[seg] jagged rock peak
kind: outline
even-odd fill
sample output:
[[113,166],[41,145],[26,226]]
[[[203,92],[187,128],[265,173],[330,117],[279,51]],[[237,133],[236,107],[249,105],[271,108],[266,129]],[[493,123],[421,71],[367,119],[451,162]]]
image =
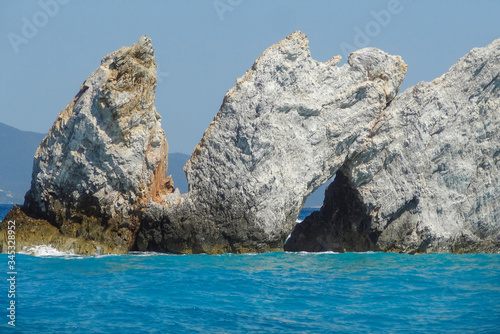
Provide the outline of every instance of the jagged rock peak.
[[154,48],[151,40],[148,36],[144,35],[135,43],[129,47],[122,47],[121,49],[111,53],[102,59],[101,63],[107,63],[113,60],[116,64],[120,64],[119,60],[124,58],[125,56],[129,55],[136,59],[139,63],[143,65],[150,66],[154,63],[155,59]]
[[120,253],[127,252],[133,246],[139,225],[139,216],[144,205],[150,201],[162,202],[164,197],[172,190],[172,182],[166,175],[168,164],[167,158],[168,146],[160,122],[161,118],[154,105],[155,90],[157,81],[153,47],[149,38],[144,36],[131,47],[124,47],[104,57],[99,68],[86,79],[77,95],[60,114],[35,154],[31,187],[26,196],[23,210],[26,215],[44,219],[59,229],[60,235],[52,235],[52,239],[60,241],[59,247],[73,247],[76,243],[65,241],[79,237],[79,248],[92,253],[98,249]]
[[154,61],[155,57],[154,53],[154,49],[150,38],[145,35],[143,35],[131,48],[131,54],[136,58],[146,63],[148,63]]
[[311,59],[306,35],[297,31],[266,50],[226,94],[222,106],[193,153],[185,169],[190,191],[167,209],[153,204],[146,210],[146,219],[151,221],[139,235],[142,249],[178,252],[225,252],[263,251],[281,248],[307,196],[334,175],[344,162],[361,151],[389,102],[396,94],[404,77],[406,66],[399,56],[393,56],[374,48],[360,50],[353,54],[349,63],[338,68],[339,56],[325,63]]
[[273,58],[280,54],[287,59],[291,61],[295,61],[305,57],[311,57],[307,35],[299,31],[295,31],[295,32],[289,35],[281,41],[273,45],[267,49],[263,52],[262,56],[257,59],[251,69],[255,69],[262,61]]
[[[309,46],[309,42],[306,35],[299,31],[295,31],[284,39],[265,50],[261,56],[257,59],[249,70],[240,78],[236,79],[236,85],[227,92],[226,98],[230,96],[241,87],[241,85],[250,79],[250,77],[262,75],[265,72],[273,73],[273,67],[280,63],[289,63],[297,61],[298,63],[311,58]],[[341,55],[333,58],[337,61],[331,64],[336,65],[341,61]]]
[[387,103],[391,102],[396,96],[403,81],[408,66],[402,61],[401,57],[394,57],[388,58],[386,54],[375,48],[366,48],[364,52],[354,52],[349,55],[348,59],[348,63],[353,69],[357,69],[361,71],[365,71],[368,79],[374,81],[379,80],[383,81],[385,85],[384,89],[386,94],[385,99]]

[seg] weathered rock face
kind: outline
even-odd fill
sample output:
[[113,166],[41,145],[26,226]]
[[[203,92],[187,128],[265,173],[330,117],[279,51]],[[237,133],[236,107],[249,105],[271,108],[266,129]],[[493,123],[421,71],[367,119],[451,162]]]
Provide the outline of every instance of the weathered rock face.
[[429,252],[496,252],[500,250],[500,116],[500,39],[486,47],[473,50],[459,61],[443,76],[429,83],[421,83],[409,89],[393,100],[372,132],[371,140],[367,141],[363,149],[347,159],[339,169],[336,180],[327,190],[323,208],[298,224],[285,246],[285,250],[327,251],[357,251],[376,250],[414,253]]
[[146,211],[145,221],[138,236],[138,249],[183,252],[238,252],[282,249],[284,241],[295,224],[296,218],[307,196],[329,179],[348,161],[361,154],[389,103],[396,95],[404,77],[407,65],[397,56],[391,56],[375,48],[364,49],[351,54],[347,64],[338,68],[339,56],[323,64],[311,58],[306,35],[296,32],[268,49],[226,95],[220,110],[193,153],[185,169],[189,185],[189,194],[170,197],[166,206],[151,204]]
[[[132,47],[120,49],[104,58],[100,67],[86,80],[77,96],[61,113],[36,153],[31,187],[22,208],[14,207],[5,220],[17,220],[17,243],[22,246],[50,244],[62,251],[69,250],[82,254],[119,253],[135,250],[187,253],[251,252],[277,250],[338,251],[463,252],[500,251],[500,185],[498,171],[500,160],[499,116],[500,100],[500,40],[485,48],[473,50],[440,78],[430,83],[421,83],[396,97],[407,68],[401,58],[373,48],[362,49],[350,55],[347,64],[339,67],[339,55],[324,63],[312,60],[305,34],[295,32],[266,51],[226,95],[221,108],[185,167],[190,192],[181,195],[167,176],[167,144],[153,103],[156,84],[154,54],[149,38],[143,37]],[[336,179],[327,191],[323,209],[296,226],[288,241],[284,244],[308,195],[335,175]],[[4,222],[0,228],[0,237],[5,247],[7,235]]]
[[156,64],[154,60],[154,50],[148,37],[144,36],[132,47],[125,47],[104,57],[100,67],[86,79],[77,95],[60,114],[47,135],[38,148],[34,160],[31,188],[27,194],[22,210],[15,208],[7,218],[14,219],[34,230],[43,223],[51,231],[49,240],[38,240],[40,233],[27,234],[22,238],[24,244],[55,243],[60,250],[75,249],[82,253],[110,252],[117,253],[127,252],[135,244],[135,237],[139,227],[141,210],[149,200],[162,202],[172,185],[166,177],[168,147],[154,103],[156,84]]

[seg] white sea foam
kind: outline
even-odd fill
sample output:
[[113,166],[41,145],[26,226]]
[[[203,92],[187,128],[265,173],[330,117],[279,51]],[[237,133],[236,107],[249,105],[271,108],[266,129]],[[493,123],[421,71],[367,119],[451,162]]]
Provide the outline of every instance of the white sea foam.
[[136,256],[141,256],[145,257],[146,256],[153,256],[166,255],[170,255],[172,254],[165,253],[161,253],[149,251],[144,252],[142,251],[132,251],[126,254]]
[[324,251],[320,252],[316,252],[313,254],[317,255],[332,254],[341,254],[341,253],[333,251]]
[[240,255],[249,256],[254,256],[262,254],[260,253],[253,252],[249,253],[244,253]]
[[92,257],[98,258],[120,256],[124,255],[145,256],[173,255],[168,253],[146,252],[138,252],[134,251],[127,254],[99,254],[87,256],[76,254],[71,250],[64,252],[60,251],[51,245],[39,245],[32,247],[25,247],[17,253],[39,257],[53,257],[72,258],[70,259],[76,258],[80,259]]
[[31,248],[23,247],[23,249],[18,253],[23,254],[30,255],[40,257],[57,257],[76,256],[73,251],[74,250],[70,250],[65,252],[60,251],[51,245],[37,245],[39,246],[29,247]]
[[301,256],[313,256],[329,254],[343,254],[338,252],[333,251],[329,251],[313,252],[303,251],[299,251],[297,252],[290,252],[297,254]]

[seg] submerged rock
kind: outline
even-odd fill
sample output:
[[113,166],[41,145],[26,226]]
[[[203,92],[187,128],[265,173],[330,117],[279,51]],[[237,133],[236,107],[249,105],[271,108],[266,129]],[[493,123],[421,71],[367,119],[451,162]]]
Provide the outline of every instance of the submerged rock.
[[390,251],[414,253],[437,252],[498,252],[500,248],[500,132],[500,39],[486,47],[474,49],[454,65],[441,77],[429,83],[421,83],[409,89],[394,99],[374,128],[370,137],[361,150],[346,160],[339,169],[335,182],[327,188],[324,204],[320,212],[314,213],[295,228],[285,247],[288,251]]
[[52,244],[62,251],[72,249],[76,252],[91,254],[98,252],[125,253],[133,247],[140,222],[141,212],[148,201],[161,201],[172,188],[172,183],[166,176],[168,147],[154,103],[156,84],[156,64],[154,60],[154,50],[148,37],[144,36],[131,47],[125,47],[104,57],[99,68],[86,79],[77,95],[60,114],[35,154],[31,187],[27,194],[23,208],[15,207],[7,218],[18,222],[18,239],[20,245],[32,246],[42,244]]
[[144,223],[138,236],[138,249],[178,252],[204,252],[208,253],[262,251],[282,249],[284,241],[295,224],[296,218],[308,195],[333,176],[344,163],[360,153],[390,101],[395,97],[404,77],[407,67],[399,56],[391,56],[377,49],[369,48],[352,53],[347,64],[339,67],[340,55],[325,63],[312,60],[306,36],[300,32],[296,32],[269,48],[226,94],[221,108],[185,167],[189,188],[189,194],[172,196],[167,206],[153,203],[146,210]]

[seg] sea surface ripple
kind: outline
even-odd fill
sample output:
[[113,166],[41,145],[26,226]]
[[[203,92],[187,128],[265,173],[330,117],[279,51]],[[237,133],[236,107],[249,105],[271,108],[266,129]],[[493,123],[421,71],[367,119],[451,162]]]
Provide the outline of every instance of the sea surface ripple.
[[[498,333],[500,326],[500,254],[446,254],[412,255],[384,253],[289,253],[279,252],[258,254],[182,255],[147,253],[85,257],[68,254],[51,254],[45,249],[44,256],[16,255],[16,328],[7,325],[8,283],[5,278],[0,285],[0,307],[4,310],[0,326],[0,333],[354,333]],[[0,260],[7,278],[7,254],[1,254]]]

